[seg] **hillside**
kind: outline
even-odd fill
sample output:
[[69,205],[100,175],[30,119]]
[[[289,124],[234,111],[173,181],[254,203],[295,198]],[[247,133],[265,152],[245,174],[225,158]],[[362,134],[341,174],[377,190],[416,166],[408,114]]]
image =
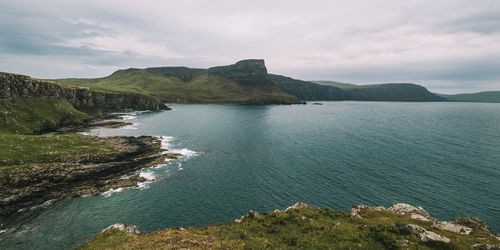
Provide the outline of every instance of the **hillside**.
[[332,101],[341,100],[346,100],[347,98],[345,91],[337,87],[329,86],[322,85],[310,82],[299,80],[284,76],[270,74],[271,79],[276,82],[279,87],[285,92],[297,97],[302,100],[334,100]]
[[114,224],[77,249],[493,249],[499,245],[500,241],[484,222],[476,218],[456,218],[451,222],[444,222],[435,220],[422,208],[400,203],[386,209],[382,207],[353,206],[351,213],[343,211],[336,211],[328,209],[314,208],[302,203],[298,203],[284,210],[276,210],[262,214],[252,211],[233,222],[199,228],[173,228],[142,234],[137,227]]
[[441,94],[439,95],[451,101],[464,102],[481,102],[496,103],[500,103],[500,91],[488,91],[484,92],[475,93],[467,94],[463,94],[449,95]]
[[215,67],[207,69],[195,69],[184,67],[166,67],[118,70],[109,76],[95,79],[59,79],[54,81],[68,85],[84,86],[92,89],[131,93],[138,93],[157,98],[164,102],[193,103],[224,103],[247,104],[283,104],[300,103],[297,98],[281,91],[268,75],[264,60],[244,60],[232,65]]
[[368,101],[393,101],[414,102],[437,101],[446,101],[446,99],[430,92],[424,87],[416,84],[400,83],[396,83],[373,85],[358,85],[326,81],[309,82],[278,75],[271,75],[271,77],[278,85],[282,90],[303,100],[326,100],[330,101],[341,100]]

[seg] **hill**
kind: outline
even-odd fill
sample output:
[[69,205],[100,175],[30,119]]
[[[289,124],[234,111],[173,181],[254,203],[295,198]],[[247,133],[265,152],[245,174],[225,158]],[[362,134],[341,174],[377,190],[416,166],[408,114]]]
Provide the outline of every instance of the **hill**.
[[95,237],[76,249],[401,249],[494,249],[500,242],[486,224],[477,218],[456,218],[451,222],[444,222],[435,220],[422,208],[400,203],[386,209],[382,207],[353,206],[351,213],[343,211],[336,211],[328,209],[314,208],[302,203],[298,203],[284,210],[276,210],[262,214],[252,211],[234,222],[199,228],[176,228],[166,229],[142,235],[137,227],[118,224],[110,226]]
[[474,93],[466,94],[460,94],[452,95],[438,94],[441,96],[451,101],[464,102],[481,102],[496,103],[500,103],[500,91],[487,91],[485,92]]
[[164,102],[177,103],[224,103],[247,104],[285,104],[300,103],[297,98],[281,91],[279,87],[270,79],[264,61],[251,59],[240,61],[232,65],[215,67],[207,69],[198,69],[183,67],[163,67],[140,69],[131,69],[119,70],[107,77],[92,79],[59,79],[54,81],[67,85],[85,86],[95,90],[101,90],[131,93],[138,93],[157,98]]
[[446,101],[446,99],[430,92],[424,87],[419,85],[406,83],[395,83],[372,85],[358,85],[326,81],[309,82],[278,75],[271,75],[271,79],[275,81],[282,90],[303,100],[326,100],[330,101],[343,100],[368,101],[392,101],[415,102],[438,101]]

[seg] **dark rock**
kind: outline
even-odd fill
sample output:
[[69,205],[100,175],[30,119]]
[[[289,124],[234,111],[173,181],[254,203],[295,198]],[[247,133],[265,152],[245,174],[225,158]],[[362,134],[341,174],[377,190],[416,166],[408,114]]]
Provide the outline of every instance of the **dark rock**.
[[24,98],[37,97],[60,97],[67,100],[78,110],[91,114],[103,115],[108,112],[112,112],[128,110],[150,110],[154,111],[161,110],[169,110],[161,101],[139,94],[123,93],[115,93],[91,90],[88,88],[63,86],[57,83],[49,81],[34,79],[28,76],[6,73],[0,73],[0,99]]

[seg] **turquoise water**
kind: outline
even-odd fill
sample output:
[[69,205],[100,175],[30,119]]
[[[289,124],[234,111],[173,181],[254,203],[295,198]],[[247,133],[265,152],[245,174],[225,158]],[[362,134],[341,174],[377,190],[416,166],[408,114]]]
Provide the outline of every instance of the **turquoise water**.
[[145,175],[155,175],[160,179],[144,188],[93,197],[69,199],[21,213],[2,223],[0,237],[0,248],[68,248],[86,240],[110,224],[121,223],[138,225],[141,230],[151,231],[174,226],[199,226],[232,220],[252,209],[262,212],[278,208],[282,209],[299,201],[315,206],[348,210],[352,204],[360,204],[389,206],[399,201],[421,206],[439,219],[448,220],[455,216],[477,216],[488,222],[496,231],[500,230],[500,104],[443,103],[327,102],[323,105],[262,106],[200,105],[172,105],[174,111],[139,114],[130,121],[138,124],[122,129],[105,129],[92,132],[101,135],[143,135],[166,136],[165,142],[172,151],[185,152],[188,156],[162,167],[143,171]]

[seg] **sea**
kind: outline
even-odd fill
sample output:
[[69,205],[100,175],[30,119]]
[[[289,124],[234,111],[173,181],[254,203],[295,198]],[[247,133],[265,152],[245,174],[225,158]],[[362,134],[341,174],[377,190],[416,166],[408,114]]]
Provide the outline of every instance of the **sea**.
[[285,208],[297,202],[303,202],[312,206],[349,211],[353,203],[387,207],[400,202],[422,207],[438,220],[449,220],[457,216],[477,216],[486,222],[496,231],[500,231],[500,104],[445,102],[441,103],[359,102],[344,101],[340,102],[321,102],[322,105],[270,105],[262,106],[171,104],[172,111],[152,112],[139,112],[123,114],[123,120],[133,124],[119,129],[95,129],[84,133],[99,136],[125,135],[130,136],[150,135],[158,137],[168,152],[184,154],[180,159],[167,161],[155,167],[140,170],[140,175],[148,180],[136,188],[110,190],[100,195],[53,201],[22,211],[0,222],[0,249],[65,249],[78,246],[111,224],[118,223],[136,225],[144,233],[171,227],[197,227],[233,221],[250,210],[262,212]]

